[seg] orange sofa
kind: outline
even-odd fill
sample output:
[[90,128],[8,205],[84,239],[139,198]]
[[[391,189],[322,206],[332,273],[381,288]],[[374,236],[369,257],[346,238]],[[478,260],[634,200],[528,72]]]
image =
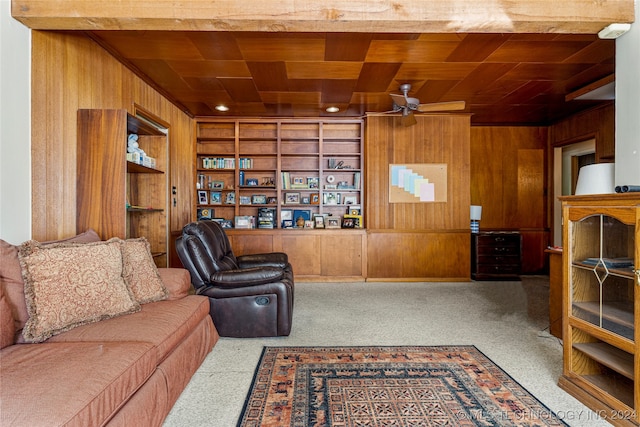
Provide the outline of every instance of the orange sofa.
[[0,240],[0,357],[0,426],[86,426],[90,425],[129,426],[135,425],[160,426],[192,376],[212,349],[219,337],[209,314],[209,303],[207,297],[191,295],[190,277],[186,269],[158,268],[159,277],[169,293],[163,300],[140,304],[138,311],[75,327],[37,343],[25,343],[21,333],[26,313],[24,295],[20,295],[20,265],[17,261],[17,247]]

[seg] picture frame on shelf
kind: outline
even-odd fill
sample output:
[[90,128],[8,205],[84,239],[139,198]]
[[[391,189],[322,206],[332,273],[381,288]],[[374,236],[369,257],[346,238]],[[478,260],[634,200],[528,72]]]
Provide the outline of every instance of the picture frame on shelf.
[[285,228],[285,222],[289,221],[292,224],[289,226],[293,227],[293,210],[289,209],[281,209],[280,215],[282,227]]
[[274,196],[270,197],[267,197],[267,204],[275,204],[273,205],[277,204],[277,197],[273,197]]
[[302,186],[306,186],[305,178],[303,177],[293,177],[293,181],[292,184],[295,185]]
[[363,228],[363,219],[361,215],[353,215],[347,214],[343,216],[343,223],[345,219],[349,219],[353,220],[353,222],[354,226],[351,228]]
[[330,229],[337,229],[341,228],[341,217],[337,216],[337,217],[330,216],[326,218],[326,223],[325,228]]
[[252,195],[251,198],[251,204],[267,204],[267,199],[266,195]]
[[358,199],[357,196],[353,195],[349,195],[351,196],[344,196],[343,200],[343,204],[348,205],[355,205],[358,203]]
[[323,193],[323,204],[328,205],[335,205],[340,204],[340,193],[330,192],[326,193]]
[[325,216],[321,214],[315,214],[313,215],[314,227],[320,229],[324,229],[325,227]]
[[251,205],[252,203],[251,196],[241,196],[240,195],[239,200],[240,205]]
[[317,193],[312,193],[310,197],[310,204],[318,205],[319,203],[319,194]]
[[293,220],[283,220],[282,223],[282,228],[285,229],[294,228],[294,225]]
[[308,196],[302,196],[301,199],[301,204],[310,204],[310,197]]
[[222,193],[219,191],[211,191],[210,194],[210,204],[221,204],[222,202]]
[[349,205],[347,209],[346,208],[346,213],[350,215],[361,215],[361,207],[359,204],[355,204],[353,205]]
[[312,220],[305,220],[304,224],[304,228],[314,228],[314,221]]
[[229,220],[230,219],[219,218],[218,221],[222,228],[225,229],[229,229],[234,228],[233,225],[233,221]]
[[341,228],[346,229],[351,229],[355,228],[355,220],[351,217],[347,217],[346,215],[342,217],[341,226]]
[[208,220],[212,219],[215,214],[213,209],[209,208],[197,208],[197,219],[198,221],[203,220]]
[[235,228],[238,229],[249,229],[253,228],[253,224],[252,217],[250,216],[235,216]]
[[198,190],[198,204],[203,205],[209,204],[208,203],[208,195],[207,191],[202,190]]
[[216,189],[220,190],[224,189],[224,182],[222,181],[212,181],[210,184],[210,188],[212,189]]
[[319,187],[319,177],[307,177],[307,185],[309,189],[318,189]]
[[225,200],[225,204],[234,204],[236,203],[235,192],[230,192],[226,194]]
[[245,185],[248,186],[258,186],[258,179],[254,178],[247,178],[245,182]]
[[289,193],[285,193],[285,204],[299,204],[300,202],[300,193],[296,193],[288,192]]

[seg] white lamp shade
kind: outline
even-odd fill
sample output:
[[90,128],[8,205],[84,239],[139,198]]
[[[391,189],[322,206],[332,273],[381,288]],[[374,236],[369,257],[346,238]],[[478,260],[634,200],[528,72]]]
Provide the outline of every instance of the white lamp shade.
[[577,195],[600,194],[607,194],[615,192],[615,188],[614,163],[599,163],[595,164],[587,165],[580,168],[575,193]]
[[477,221],[481,220],[482,208],[482,206],[475,205],[471,205],[470,208],[470,219],[473,220],[477,220]]

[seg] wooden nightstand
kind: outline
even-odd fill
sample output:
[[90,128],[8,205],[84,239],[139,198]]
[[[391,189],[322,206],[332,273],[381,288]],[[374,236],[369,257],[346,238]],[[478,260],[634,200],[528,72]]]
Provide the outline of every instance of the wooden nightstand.
[[517,232],[500,232],[483,232],[471,234],[471,278],[474,280],[519,280],[519,276],[521,269],[521,235]]

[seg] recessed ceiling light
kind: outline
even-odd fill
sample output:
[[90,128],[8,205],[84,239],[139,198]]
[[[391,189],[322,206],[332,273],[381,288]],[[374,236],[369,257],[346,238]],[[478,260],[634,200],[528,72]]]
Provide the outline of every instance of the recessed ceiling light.
[[339,107],[333,106],[331,106],[326,108],[326,111],[330,113],[335,113],[340,111]]
[[221,112],[225,112],[229,110],[229,107],[225,106],[227,105],[217,105],[215,108],[216,110]]

